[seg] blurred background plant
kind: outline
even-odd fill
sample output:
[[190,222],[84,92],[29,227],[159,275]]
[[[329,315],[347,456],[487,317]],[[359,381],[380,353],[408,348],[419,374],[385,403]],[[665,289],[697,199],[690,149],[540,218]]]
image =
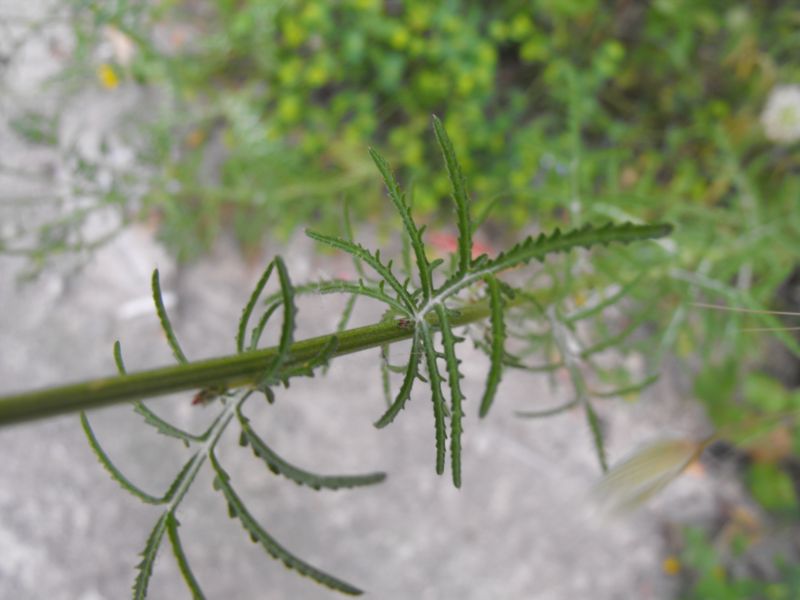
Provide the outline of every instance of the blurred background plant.
[[683,553],[681,559],[668,559],[664,567],[674,575],[680,575],[686,591],[681,597],[685,600],[749,600],[757,598],[767,600],[790,600],[800,595],[800,566],[794,561],[788,560],[779,552],[772,554],[754,552],[754,541],[752,532],[734,531],[735,526],[718,532],[711,540],[704,530],[696,528],[686,528],[682,535]]
[[[23,103],[5,102],[6,125],[29,145],[56,147],[72,175],[55,205],[67,207],[31,231],[25,219],[4,222],[0,242],[5,251],[28,254],[39,266],[55,251],[92,249],[130,220],[148,220],[179,259],[196,259],[223,233],[232,230],[247,255],[270,236],[288,237],[301,224],[339,228],[342,200],[347,198],[356,220],[385,223],[380,186],[365,149],[379,146],[413,192],[415,211],[433,224],[444,222],[448,183],[428,134],[431,112],[441,116],[457,150],[477,209],[498,237],[520,229],[543,231],[605,220],[668,221],[678,226],[670,240],[629,252],[611,249],[590,262],[572,256],[560,264],[554,301],[568,314],[622,291],[639,307],[635,318],[616,312],[631,329],[644,323],[657,333],[657,340],[600,333],[620,351],[635,350],[646,358],[645,372],[659,372],[664,357],[674,354],[691,366],[695,395],[703,401],[716,428],[799,407],[793,387],[800,383],[798,365],[751,374],[774,350],[765,334],[742,329],[783,325],[776,317],[695,308],[692,301],[751,308],[800,308],[797,268],[800,243],[800,9],[786,2],[538,0],[533,2],[446,2],[358,0],[169,0],[150,2],[73,0],[60,4],[57,19],[69,32],[64,69],[48,78],[48,88],[66,99],[80,94],[89,82],[111,98],[132,90],[150,96],[145,111],[139,102],[121,111],[114,140],[103,140],[88,154],[65,138],[58,108],[34,112]],[[797,483],[784,463],[800,454],[797,427],[780,426],[769,440],[780,456],[751,455],[741,473],[752,494],[768,510],[797,515]],[[3,49],[6,70],[29,38],[47,29],[41,22],[12,25],[19,44]],[[118,218],[100,236],[87,240],[80,233],[91,213],[110,209]],[[800,347],[789,332],[777,332],[788,352],[800,357]],[[0,159],[4,176],[36,177]],[[133,155],[114,161],[115,140]],[[623,285],[646,274],[647,285]],[[629,382],[624,371],[612,384]],[[19,238],[31,242],[20,251]]]

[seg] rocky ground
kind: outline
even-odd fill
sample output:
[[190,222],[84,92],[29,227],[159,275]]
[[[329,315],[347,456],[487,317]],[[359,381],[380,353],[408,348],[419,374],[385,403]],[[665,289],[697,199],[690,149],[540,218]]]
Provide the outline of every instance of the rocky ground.
[[[360,491],[314,492],[274,477],[230,436],[221,454],[238,490],[275,537],[303,557],[361,585],[375,598],[669,598],[674,584],[662,570],[667,522],[703,521],[713,516],[720,488],[709,477],[685,476],[650,506],[616,521],[601,516],[588,493],[600,475],[582,413],[569,413],[536,422],[515,419],[513,409],[559,405],[569,393],[568,385],[552,391],[544,379],[508,373],[492,415],[481,422],[474,416],[487,361],[465,346],[465,386],[470,403],[465,436],[465,485],[459,492],[432,471],[433,441],[429,400],[419,393],[394,426],[378,432],[370,424],[381,411],[380,381],[375,352],[338,359],[324,379],[297,380],[271,408],[254,401],[251,410],[259,430],[294,463],[325,472],[387,471],[387,483]],[[147,309],[150,267],[160,268],[177,331],[190,358],[230,353],[239,310],[258,274],[224,243],[207,261],[178,270],[145,230],[132,228],[102,250],[85,270],[68,278],[51,271],[21,288],[14,283],[14,262],[3,259],[0,277],[4,309],[0,322],[0,390],[5,392],[112,373],[111,343],[121,340],[129,369],[169,364],[172,359],[153,312]],[[0,469],[0,546],[3,595],[18,598],[124,598],[138,553],[158,513],[126,495],[103,471],[85,442],[76,416],[0,431],[5,458]],[[210,599],[233,593],[238,597],[302,598],[329,597],[327,593],[264,556],[227,514],[206,473],[199,478],[181,513],[186,549]],[[182,446],[152,432],[127,406],[91,414],[98,437],[133,480],[155,493],[167,485],[187,455]],[[640,443],[669,433],[696,433],[702,426],[701,411],[666,378],[634,405],[611,401],[601,407],[614,460]],[[310,244],[298,238],[284,251],[296,280],[349,267],[341,258],[315,256]],[[153,409],[198,430],[214,411],[191,405],[191,392],[151,402]],[[301,335],[333,330],[338,316],[329,301],[301,303]],[[185,597],[172,558],[164,551],[154,574],[152,598]]]
[[[663,570],[670,524],[707,522],[716,515],[720,499],[738,495],[736,487],[713,475],[686,474],[646,508],[614,520],[602,516],[588,494],[600,475],[583,414],[574,411],[540,421],[520,421],[512,411],[561,405],[570,395],[569,386],[550,387],[546,379],[511,372],[504,378],[493,414],[479,422],[476,415],[487,362],[464,344],[464,385],[469,398],[464,457],[464,487],[459,491],[433,471],[433,436],[429,399],[419,392],[395,424],[382,432],[371,427],[383,404],[376,352],[368,352],[336,360],[326,377],[293,382],[272,407],[253,401],[250,410],[254,424],[276,448],[298,465],[325,472],[387,471],[385,484],[356,491],[314,492],[273,476],[231,435],[224,439],[220,455],[236,487],[255,514],[277,540],[303,558],[364,588],[369,597],[383,599],[663,599],[673,597],[677,581]],[[232,352],[238,314],[263,266],[276,251],[284,254],[295,282],[350,272],[349,259],[317,253],[299,233],[288,246],[266,248],[261,261],[244,262],[232,244],[223,241],[208,258],[192,266],[177,267],[144,226],[133,226],[95,253],[79,272],[57,263],[23,286],[17,279],[27,264],[22,259],[0,256],[0,394],[114,373],[111,344],[120,339],[129,370],[171,363],[172,359],[149,302],[149,273],[158,266],[177,332],[191,359]],[[0,430],[0,597],[63,600],[117,599],[128,596],[139,553],[159,513],[124,493],[95,460],[74,415]],[[333,594],[287,570],[251,543],[203,472],[179,513],[185,550],[209,598],[331,598]],[[702,412],[688,395],[678,372],[668,373],[635,404],[612,400],[598,406],[607,429],[612,463],[642,443],[670,434],[695,435],[705,430]],[[165,488],[187,457],[187,449],[149,429],[127,406],[92,412],[91,419],[100,441],[131,479],[156,495]],[[90,94],[79,103],[67,125],[91,138],[108,127],[121,103],[132,101],[123,89],[115,99]],[[153,401],[153,409],[190,428],[201,429],[215,409],[191,406],[191,392]],[[151,598],[189,598],[166,545],[159,555],[151,585]],[[332,331],[339,316],[329,297],[324,302],[302,301],[299,337]],[[35,43],[14,77],[33,83],[51,70],[54,56]],[[58,160],[22,145],[5,132],[0,138],[0,154],[22,164]],[[21,193],[20,181],[5,180],[0,199]],[[3,0],[0,11],[18,11],[19,3]],[[26,85],[31,102],[47,102]],[[361,318],[366,322],[379,314],[369,307]]]

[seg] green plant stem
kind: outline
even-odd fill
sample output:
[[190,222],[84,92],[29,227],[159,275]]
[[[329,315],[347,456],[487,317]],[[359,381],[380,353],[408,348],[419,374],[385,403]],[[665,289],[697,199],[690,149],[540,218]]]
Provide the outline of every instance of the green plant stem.
[[[277,346],[265,349],[118,376],[103,378],[62,386],[12,395],[0,398],[0,426],[50,417],[57,415],[96,408],[188,390],[211,388],[231,388],[245,386],[259,382],[264,371],[277,354]],[[348,330],[335,334],[339,342],[333,356],[340,356],[412,338],[413,326],[394,320]],[[334,334],[329,334],[300,341],[293,344],[283,368],[287,370],[302,366],[317,357]],[[486,300],[458,308],[457,313],[450,316],[451,326],[461,326],[487,318],[491,312]],[[438,320],[431,314],[430,323],[435,326]]]

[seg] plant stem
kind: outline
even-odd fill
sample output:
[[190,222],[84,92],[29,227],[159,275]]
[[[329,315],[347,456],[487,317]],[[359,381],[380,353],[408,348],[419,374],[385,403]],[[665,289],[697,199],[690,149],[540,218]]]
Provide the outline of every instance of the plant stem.
[[[264,349],[189,363],[99,379],[12,395],[0,398],[0,426],[50,417],[61,414],[96,408],[193,389],[242,387],[259,382],[267,366],[277,353],[277,346]],[[393,320],[299,341],[292,345],[289,356],[283,367],[288,370],[302,366],[317,357],[333,336],[339,341],[333,357],[352,353],[412,338],[413,326]],[[487,318],[490,313],[487,301],[480,301],[460,308],[449,318],[452,326],[460,326]],[[437,321],[432,315],[431,324],[435,326]]]

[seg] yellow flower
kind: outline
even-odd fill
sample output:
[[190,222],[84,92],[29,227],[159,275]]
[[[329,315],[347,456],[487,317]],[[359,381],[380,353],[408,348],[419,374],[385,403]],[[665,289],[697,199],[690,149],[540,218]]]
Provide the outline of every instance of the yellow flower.
[[328,79],[328,68],[323,64],[317,62],[316,64],[312,64],[308,69],[306,73],[306,82],[312,87],[320,87],[326,83]]
[[667,556],[662,563],[662,569],[665,574],[673,576],[678,574],[681,570],[681,566],[680,562],[677,557],[673,556]]
[[299,97],[286,95],[281,99],[278,105],[277,112],[282,122],[289,124],[296,122],[301,115],[302,109]]
[[308,32],[302,28],[294,21],[289,20],[284,23],[282,31],[284,39],[289,47],[297,47],[305,41]]
[[474,89],[475,85],[475,79],[469,72],[465,72],[460,74],[457,80],[457,86],[458,92],[462,95],[466,96]]
[[378,0],[355,0],[355,6],[359,9],[365,11],[374,11],[379,8],[379,4]]
[[277,71],[277,77],[280,83],[290,87],[296,85],[299,81],[303,66],[301,61],[295,57],[282,62]]
[[523,13],[517,13],[510,22],[510,36],[516,40],[520,40],[527,36],[533,29],[533,24],[529,16]]
[[97,70],[97,76],[102,86],[108,89],[114,89],[118,87],[120,82],[117,74],[114,68],[109,63],[102,63]]
[[417,141],[413,141],[406,144],[403,149],[403,158],[405,163],[411,166],[416,166],[421,165],[424,155],[423,145]]
[[325,16],[321,6],[319,3],[310,3],[301,11],[301,18],[307,26],[315,26],[324,20]]
[[521,59],[528,63],[547,59],[548,50],[542,38],[538,37],[534,37],[527,40],[521,47],[519,53]]
[[430,23],[432,15],[432,9],[430,5],[426,4],[414,4],[408,8],[408,22],[413,29],[419,31],[424,30]]
[[402,27],[396,27],[392,33],[390,39],[390,43],[392,47],[398,50],[402,50],[404,48],[408,45],[410,38],[408,30]]

